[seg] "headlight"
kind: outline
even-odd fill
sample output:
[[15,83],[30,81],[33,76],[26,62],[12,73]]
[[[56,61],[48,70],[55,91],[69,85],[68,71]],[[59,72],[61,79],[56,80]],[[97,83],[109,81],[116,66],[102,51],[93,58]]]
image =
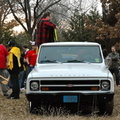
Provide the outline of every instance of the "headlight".
[[110,82],[108,81],[102,81],[101,86],[101,90],[110,90]]
[[35,91],[39,90],[39,83],[34,81],[35,82],[31,82],[30,87],[31,90]]

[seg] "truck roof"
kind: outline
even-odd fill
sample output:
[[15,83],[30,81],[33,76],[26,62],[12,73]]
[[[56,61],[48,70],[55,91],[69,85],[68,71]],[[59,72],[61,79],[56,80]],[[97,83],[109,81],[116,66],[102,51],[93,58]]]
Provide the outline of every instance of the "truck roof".
[[44,46],[45,44],[45,46],[58,45],[100,45],[100,44],[93,42],[53,42],[49,43],[44,43],[40,46]]

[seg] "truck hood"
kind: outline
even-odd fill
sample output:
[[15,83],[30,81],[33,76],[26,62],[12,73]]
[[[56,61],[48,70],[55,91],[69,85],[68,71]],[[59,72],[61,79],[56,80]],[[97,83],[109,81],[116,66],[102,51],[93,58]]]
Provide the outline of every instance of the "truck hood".
[[86,64],[67,64],[64,63],[60,64],[53,64],[41,65],[37,65],[31,72],[28,77],[34,77],[32,76],[37,77],[100,77],[98,76],[103,77],[107,77],[107,76],[109,72],[109,71],[105,65],[100,65],[88,64],[84,63]]

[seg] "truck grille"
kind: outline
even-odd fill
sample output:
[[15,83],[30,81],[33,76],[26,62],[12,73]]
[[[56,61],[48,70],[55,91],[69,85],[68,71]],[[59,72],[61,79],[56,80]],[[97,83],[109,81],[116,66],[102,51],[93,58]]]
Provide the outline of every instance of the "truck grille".
[[40,83],[41,84],[40,87],[41,91],[77,91],[81,90],[82,92],[82,90],[86,91],[90,90],[93,91],[97,90],[97,92],[100,88],[100,81],[98,80],[41,80]]

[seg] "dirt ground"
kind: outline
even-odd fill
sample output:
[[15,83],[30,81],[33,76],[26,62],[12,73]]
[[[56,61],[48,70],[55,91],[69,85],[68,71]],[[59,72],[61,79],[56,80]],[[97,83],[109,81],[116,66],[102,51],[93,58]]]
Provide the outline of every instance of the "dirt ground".
[[20,99],[13,100],[11,99],[5,99],[7,98],[3,96],[1,92],[0,93],[0,120],[110,120],[108,119],[113,120],[120,120],[120,86],[118,87],[115,86],[115,92],[114,103],[114,107],[113,114],[110,116],[99,116],[93,115],[89,116],[85,116],[69,115],[71,114],[65,115],[59,114],[56,116],[52,115],[52,114],[48,116],[44,115],[40,115],[30,114],[29,111],[28,102],[25,96],[25,89],[23,92],[20,96]]

